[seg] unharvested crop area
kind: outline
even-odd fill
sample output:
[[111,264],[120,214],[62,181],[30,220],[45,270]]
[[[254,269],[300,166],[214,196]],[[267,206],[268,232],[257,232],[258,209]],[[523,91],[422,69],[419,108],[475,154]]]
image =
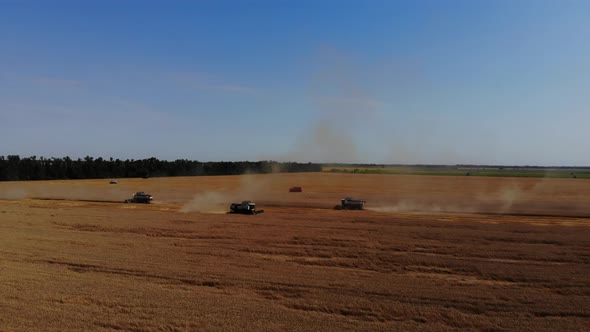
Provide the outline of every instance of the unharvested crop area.
[[[578,179],[551,179],[339,174],[313,173],[180,178],[123,179],[111,186],[108,180],[68,181],[0,182],[0,330],[34,330],[221,331],[254,330],[327,331],[357,330],[374,331],[409,330],[564,330],[581,331],[590,330],[590,181]],[[256,216],[228,215],[223,213],[232,200],[252,199],[267,212]],[[367,211],[336,211],[331,208],[346,194],[367,200]],[[155,197],[154,205],[140,205],[120,203],[136,191],[147,191]],[[287,193],[289,186],[303,186],[303,193]]]

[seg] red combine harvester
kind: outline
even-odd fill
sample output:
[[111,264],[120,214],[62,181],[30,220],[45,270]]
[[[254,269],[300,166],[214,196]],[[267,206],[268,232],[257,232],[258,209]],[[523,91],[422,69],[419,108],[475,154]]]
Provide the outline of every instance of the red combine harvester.
[[289,192],[302,192],[302,187],[291,187],[289,190]]

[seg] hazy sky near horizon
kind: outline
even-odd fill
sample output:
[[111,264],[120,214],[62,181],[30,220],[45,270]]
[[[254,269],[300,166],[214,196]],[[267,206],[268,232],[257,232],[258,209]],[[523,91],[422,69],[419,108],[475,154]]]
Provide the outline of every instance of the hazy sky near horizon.
[[303,1],[210,1],[60,1],[0,0],[0,155],[94,157],[217,160],[282,160],[324,162],[549,165],[590,165],[590,1],[497,0]]

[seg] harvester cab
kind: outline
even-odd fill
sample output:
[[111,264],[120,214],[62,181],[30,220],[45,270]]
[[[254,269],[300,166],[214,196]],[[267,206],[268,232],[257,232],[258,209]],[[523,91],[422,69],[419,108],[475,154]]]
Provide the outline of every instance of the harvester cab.
[[362,210],[366,201],[362,200],[357,200],[350,197],[346,197],[346,198],[341,200],[341,204],[340,205],[336,205],[335,208],[337,210]]
[[232,203],[230,206],[230,211],[227,213],[236,214],[248,214],[252,215],[259,214],[264,212],[264,210],[256,210],[256,205],[254,202],[248,201],[243,201],[240,203]]

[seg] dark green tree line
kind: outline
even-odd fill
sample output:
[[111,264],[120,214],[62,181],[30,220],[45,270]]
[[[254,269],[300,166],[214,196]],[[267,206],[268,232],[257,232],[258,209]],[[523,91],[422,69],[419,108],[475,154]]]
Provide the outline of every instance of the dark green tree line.
[[17,155],[0,156],[0,181],[37,180],[70,179],[115,178],[148,177],[183,176],[226,175],[237,175],[249,173],[296,172],[321,172],[321,164],[288,162],[264,161],[252,162],[248,161],[226,162],[202,162],[183,159],[172,161],[165,161],[152,158],[137,160],[128,160],[95,158],[88,156],[84,158],[72,159],[68,157],[60,158],[47,158],[34,156],[22,158]]

